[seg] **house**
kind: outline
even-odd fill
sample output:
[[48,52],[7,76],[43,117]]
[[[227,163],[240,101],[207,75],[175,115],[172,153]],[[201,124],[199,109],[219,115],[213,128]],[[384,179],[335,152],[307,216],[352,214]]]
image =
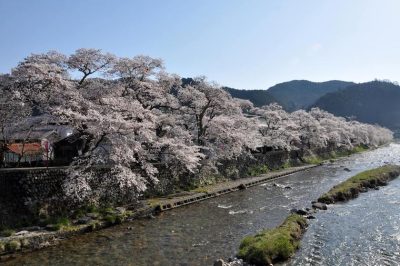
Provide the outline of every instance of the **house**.
[[5,149],[2,156],[3,160],[3,164],[7,167],[12,166],[38,166],[61,165],[67,165],[72,161],[74,157],[80,154],[82,143],[73,128],[67,125],[58,124],[46,121],[44,124],[42,119],[32,118],[26,123],[20,126],[7,130]]

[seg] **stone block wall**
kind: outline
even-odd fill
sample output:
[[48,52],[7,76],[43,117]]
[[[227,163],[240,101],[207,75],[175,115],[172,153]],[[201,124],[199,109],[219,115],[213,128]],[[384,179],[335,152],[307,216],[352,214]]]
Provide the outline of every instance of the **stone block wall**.
[[62,183],[66,178],[65,167],[56,167],[52,168],[40,168],[18,169],[0,169],[0,226],[12,223],[25,223],[32,219],[32,214],[38,211],[34,208],[39,208],[39,206],[49,205],[56,206],[62,204],[59,199],[62,199]]
[[[38,219],[39,212],[44,211],[51,215],[62,212],[69,208],[71,209],[77,206],[71,206],[71,202],[65,199],[65,195],[63,189],[63,184],[67,177],[67,167],[54,167],[44,168],[37,168],[0,169],[0,227],[6,225],[17,225],[22,226]],[[273,151],[263,154],[256,154],[252,157],[247,156],[221,163],[219,167],[220,174],[231,179],[246,177],[248,173],[248,169],[254,166],[261,165],[267,165],[271,169],[276,169],[280,167],[291,158],[296,158],[297,155],[282,151]],[[112,203],[122,204],[131,203],[133,192],[128,195],[113,195],[109,194],[113,185],[108,167],[94,169],[97,171],[96,178],[90,186],[95,189],[98,187],[103,201],[115,200]],[[164,171],[160,171],[160,184],[155,187],[150,187],[148,193],[153,194],[167,194],[173,191],[178,185],[182,185],[185,180],[174,179],[168,169],[164,169]],[[194,177],[189,174],[184,177],[190,179]],[[157,186],[164,187],[162,191],[158,191]]]

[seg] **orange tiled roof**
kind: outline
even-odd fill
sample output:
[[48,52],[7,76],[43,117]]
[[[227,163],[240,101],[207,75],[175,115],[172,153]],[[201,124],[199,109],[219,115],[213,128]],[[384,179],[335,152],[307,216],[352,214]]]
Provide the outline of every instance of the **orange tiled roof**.
[[25,143],[24,147],[22,143],[14,143],[12,144],[7,145],[7,147],[11,152],[22,155],[22,151],[23,151],[25,155],[31,155],[38,154],[42,154],[43,152],[42,148],[40,143]]

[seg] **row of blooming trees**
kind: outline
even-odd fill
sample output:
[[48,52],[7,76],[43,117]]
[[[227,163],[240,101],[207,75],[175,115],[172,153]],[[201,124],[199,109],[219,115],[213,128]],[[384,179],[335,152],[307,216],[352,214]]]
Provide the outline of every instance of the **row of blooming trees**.
[[274,104],[256,109],[250,102],[233,98],[217,85],[209,82],[204,77],[196,78],[184,84],[179,76],[170,74],[165,71],[161,60],[145,56],[136,56],[132,58],[122,58],[94,49],[80,49],[69,57],[54,51],[43,54],[34,54],[24,59],[8,74],[1,76],[0,88],[2,96],[0,107],[0,128],[3,130],[33,114],[49,114],[73,127],[84,142],[83,153],[73,161],[70,172],[71,177],[65,185],[68,195],[80,200],[91,198],[95,193],[90,186],[95,174],[90,170],[96,165],[107,165],[112,167],[112,178],[108,181],[116,190],[133,192],[138,196],[149,185],[158,181],[158,172],[161,166],[167,169],[174,175],[204,171],[217,171],[215,167],[220,161],[234,159],[244,154],[249,154],[258,147],[266,146],[283,150],[311,150],[316,148],[333,147],[348,149],[360,144],[374,146],[390,141],[393,135],[388,129],[346,120],[317,109],[287,113],[278,105]]

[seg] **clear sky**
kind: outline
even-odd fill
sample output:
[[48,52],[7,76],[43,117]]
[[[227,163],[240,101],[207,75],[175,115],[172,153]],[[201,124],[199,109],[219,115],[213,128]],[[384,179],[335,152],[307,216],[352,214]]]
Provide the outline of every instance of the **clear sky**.
[[204,75],[223,85],[244,89],[265,89],[274,84],[294,79],[306,79],[317,81],[336,79],[360,82],[376,78],[400,81],[400,0],[200,0],[33,0],[0,0],[0,73],[6,73],[28,54],[56,50],[68,54],[79,48],[98,48],[122,57],[143,54],[164,59],[167,70],[185,77]]

